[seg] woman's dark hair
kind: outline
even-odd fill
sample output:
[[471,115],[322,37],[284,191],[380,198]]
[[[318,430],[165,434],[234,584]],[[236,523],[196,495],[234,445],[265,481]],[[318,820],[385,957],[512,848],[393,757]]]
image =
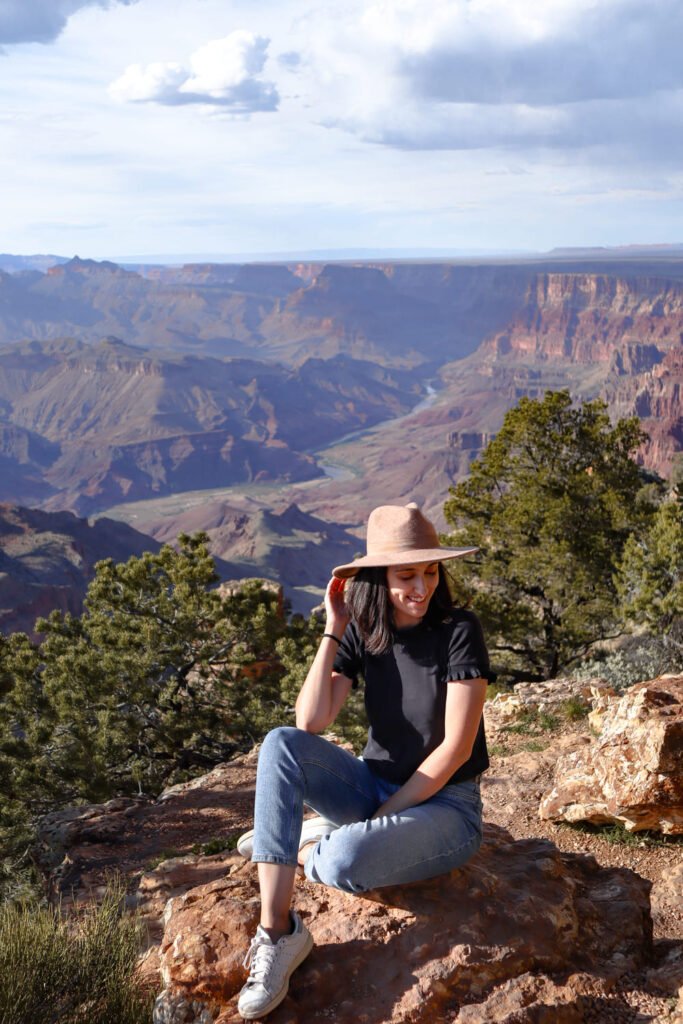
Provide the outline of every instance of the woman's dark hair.
[[[394,627],[393,612],[388,593],[386,567],[362,569],[348,581],[345,591],[345,603],[360,633],[367,651],[372,654],[383,654],[392,647]],[[453,606],[447,575],[442,564],[438,563],[439,579],[423,620],[430,625],[438,625],[448,616]]]

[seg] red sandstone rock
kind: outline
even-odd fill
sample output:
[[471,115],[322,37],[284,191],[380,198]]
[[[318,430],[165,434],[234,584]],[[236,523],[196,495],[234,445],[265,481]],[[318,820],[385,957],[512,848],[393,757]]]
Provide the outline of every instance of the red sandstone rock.
[[[681,415],[681,354],[680,343],[683,307],[679,285],[652,278],[629,279],[591,273],[540,273],[528,285],[522,307],[501,330],[486,338],[476,355],[489,363],[499,387],[504,365],[523,361],[532,368],[549,364],[567,374],[571,365],[594,365],[603,378],[600,395],[607,403],[614,418],[637,415],[650,437],[639,452],[644,464],[668,477],[673,455],[681,449],[683,426]],[[581,393],[581,383],[572,385]]]
[[[558,987],[551,974],[584,972],[595,985],[603,978],[617,977],[640,964],[650,947],[649,883],[626,869],[602,869],[592,857],[562,854],[548,840],[515,841],[502,829],[487,825],[483,848],[464,868],[425,883],[382,890],[356,897],[299,879],[294,902],[315,937],[315,950],[293,977],[288,998],[268,1019],[271,1024],[312,1024],[317,1021],[430,1024],[437,1021],[567,1021],[581,1020],[571,1009],[579,997]],[[229,1024],[240,1020],[235,1008],[236,996],[247,974],[240,965],[259,916],[255,868],[246,863],[226,878],[198,887],[169,902],[160,957],[165,990],[157,1001],[155,1024],[210,1022]],[[503,1011],[535,1002],[540,1006],[548,994],[556,1016],[505,1016]],[[496,986],[508,984],[506,995],[497,997],[498,1016],[477,1017],[471,1004],[485,1004]],[[539,988],[529,980],[529,973],[548,975]]]
[[622,822],[629,831],[653,829],[669,834],[683,833],[683,676],[665,677],[636,684],[620,698],[613,698],[603,716],[600,736],[588,747],[569,754],[559,760],[556,767],[554,788],[542,800],[538,814],[545,819],[575,821],[584,820],[596,823]]
[[657,884],[653,887],[652,898],[652,904],[653,910],[662,911],[668,908],[683,908],[683,860],[678,863],[673,863],[665,867]]
[[135,908],[146,925],[150,941],[159,941],[162,935],[164,910],[170,900],[196,887],[226,876],[234,867],[244,862],[238,853],[225,852],[212,856],[191,855],[165,860],[142,876],[135,896],[130,902]]
[[557,983],[543,974],[533,974],[529,973],[512,980],[496,988],[490,996],[481,1003],[463,1007],[454,1020],[454,1024],[581,1024],[584,1020],[583,1005],[586,994],[601,993],[611,987],[607,981],[583,975],[571,975],[565,984]]
[[[154,801],[147,798],[117,798],[102,804],[91,804],[54,812],[43,817],[39,824],[36,856],[47,876],[48,892],[64,906],[100,897],[105,889],[107,875],[113,870],[127,877],[141,878],[137,893],[129,895],[128,904],[139,909],[152,935],[160,934],[160,921],[167,898],[226,873],[238,855],[227,851],[209,857],[196,855],[205,844],[237,836],[244,828],[244,822],[251,813],[257,748],[248,754],[218,765],[204,776],[167,788]],[[171,859],[171,850],[178,854]]]

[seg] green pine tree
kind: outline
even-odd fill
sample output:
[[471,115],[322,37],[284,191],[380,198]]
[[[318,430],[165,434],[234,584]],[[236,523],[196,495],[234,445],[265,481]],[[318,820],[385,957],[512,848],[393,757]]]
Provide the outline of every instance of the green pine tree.
[[251,746],[273,726],[289,720],[281,702],[280,683],[283,672],[275,647],[289,627],[276,589],[251,580],[222,592],[214,588],[217,578],[205,535],[180,536],[178,551],[169,546],[118,565],[109,560],[98,564],[80,618],[55,612],[36,626],[45,638],[37,646],[22,634],[0,639],[0,837],[6,874],[24,853],[36,819],[50,809],[84,801],[101,801],[118,794],[157,794],[164,786],[182,781]]
[[617,590],[621,600],[622,613],[637,623],[644,623],[653,631],[670,634],[683,617],[683,503],[680,499],[664,501],[658,509],[649,529],[631,535],[626,542],[616,578]]
[[547,392],[542,400],[524,398],[506,416],[500,432],[471,466],[469,477],[452,488],[444,509],[447,522],[455,528],[449,543],[479,546],[480,555],[474,564],[455,563],[454,573],[460,586],[467,585],[474,609],[480,614],[497,663],[511,681],[548,679],[587,653],[594,643],[621,632],[614,572],[631,531],[645,528],[654,512],[658,481],[646,480],[631,456],[646,437],[634,417],[611,426],[604,403],[596,399],[574,408],[568,391]]

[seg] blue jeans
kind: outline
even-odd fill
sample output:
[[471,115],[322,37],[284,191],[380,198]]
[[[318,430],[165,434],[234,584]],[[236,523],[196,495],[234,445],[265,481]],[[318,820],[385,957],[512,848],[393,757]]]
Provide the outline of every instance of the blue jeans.
[[446,786],[418,806],[370,820],[377,808],[401,786],[386,781],[375,775],[364,761],[317,735],[288,726],[271,731],[265,738],[259,756],[256,787],[255,818],[252,861],[289,865],[296,864],[305,803],[339,827],[315,845],[305,863],[305,875],[311,880],[352,893],[429,878],[459,867],[478,850],[482,838],[480,783],[473,780]]

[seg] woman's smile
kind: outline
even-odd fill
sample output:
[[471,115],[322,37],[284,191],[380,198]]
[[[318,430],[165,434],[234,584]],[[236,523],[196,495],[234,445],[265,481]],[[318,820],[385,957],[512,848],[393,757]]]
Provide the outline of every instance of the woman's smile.
[[426,613],[432,596],[438,584],[438,562],[409,565],[391,566],[387,568],[387,586],[393,612],[395,627],[402,628],[417,625]]

